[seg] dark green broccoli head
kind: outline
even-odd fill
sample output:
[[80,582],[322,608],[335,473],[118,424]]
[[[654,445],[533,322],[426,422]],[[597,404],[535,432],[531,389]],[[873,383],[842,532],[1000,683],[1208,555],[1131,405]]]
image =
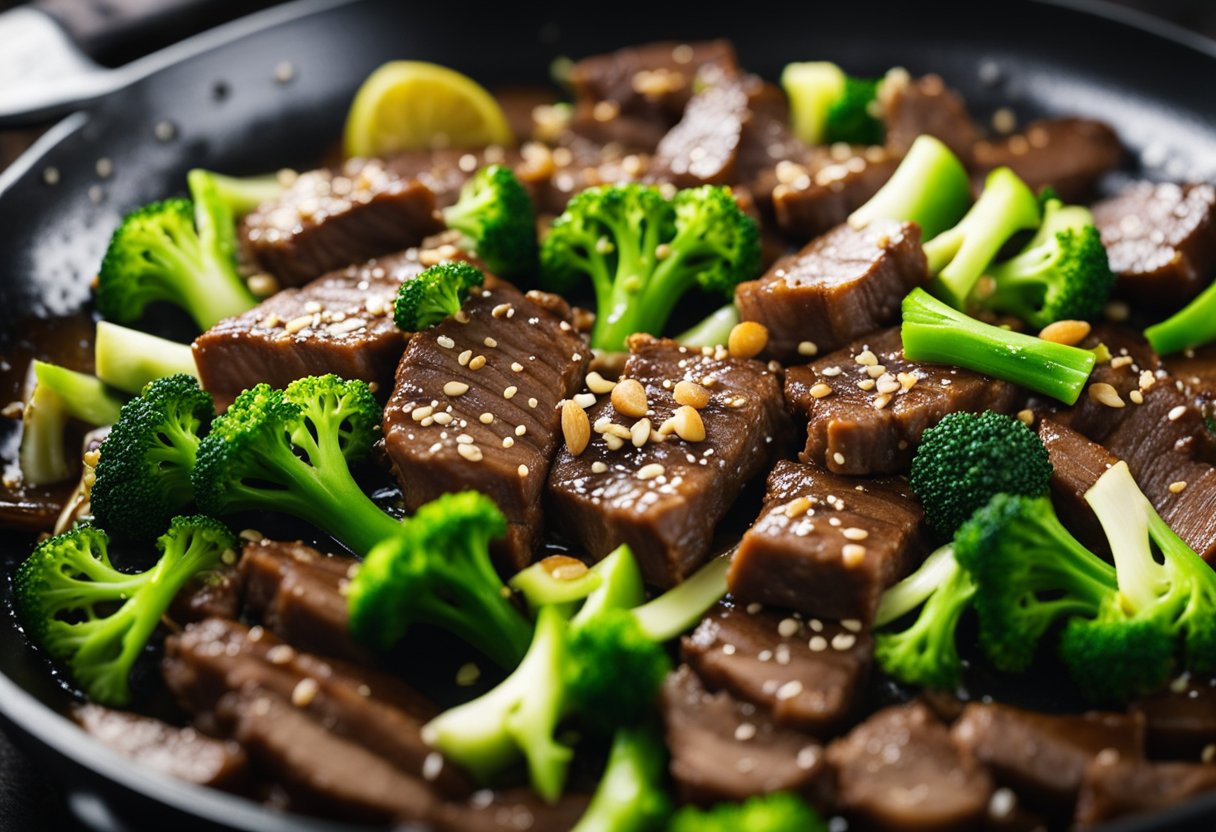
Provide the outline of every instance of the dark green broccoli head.
[[1109,705],[1123,705],[1137,696],[1151,692],[1166,681],[1173,665],[1175,635],[1166,623],[1153,619],[1130,619],[1120,608],[1120,596],[1114,595],[1102,608],[1096,618],[1071,618],[1061,633],[1059,653],[1075,682],[1088,699],[1095,703]]
[[659,689],[672,667],[665,648],[646,634],[631,611],[620,609],[607,609],[572,634],[567,679],[570,700],[589,727],[610,731],[620,726],[636,724],[654,711]]
[[163,531],[170,518],[193,501],[193,487],[190,479],[200,441],[214,417],[214,407],[210,395],[200,389],[196,378],[184,375],[175,375],[156,380],[147,385],[139,396],[123,405],[118,419],[101,445],[91,493],[92,510],[99,524],[115,534],[148,540]]
[[1002,492],[1036,497],[1047,492],[1053,469],[1047,451],[1039,437],[1018,419],[992,411],[978,414],[962,412],[949,413],[937,424],[924,432],[911,467],[910,485],[923,504],[927,520],[932,528],[944,537],[952,536],[956,529],[993,496]]
[[905,683],[937,690],[951,691],[959,686],[962,668],[956,638],[958,624],[974,596],[976,587],[969,574],[956,566],[945,581],[937,587],[921,609],[915,621],[906,629],[898,632],[884,631],[875,634],[874,659],[885,673]]
[[511,169],[501,165],[490,165],[479,170],[462,188],[457,202],[443,212],[446,225],[461,232],[464,237],[464,244],[480,257],[493,273],[506,277],[525,275],[535,270],[537,263],[536,220],[531,198]]
[[732,296],[736,285],[755,276],[759,269],[760,255],[759,231],[756,222],[741,209],[732,191],[728,187],[708,186],[678,191],[673,199],[676,215],[675,237],[671,243],[671,255],[665,258],[660,270],[671,268],[667,261],[678,261],[681,268],[693,272],[697,283],[706,291]]
[[[330,435],[335,437],[344,458],[349,462],[361,461],[367,457],[381,432],[382,411],[368,384],[360,380],[344,380],[333,373],[322,376],[310,376],[293,381],[283,391],[283,401],[299,408],[301,423],[292,434],[292,443],[310,459],[314,453],[320,453],[325,444],[317,442],[316,437]],[[313,460],[314,465],[321,466],[320,460]]]
[[876,145],[884,142],[885,128],[881,118],[875,114],[881,79],[863,79],[846,75],[843,92],[827,109],[825,127],[825,138],[827,143],[843,142],[860,145]]
[[796,795],[786,792],[776,792],[752,797],[741,803],[722,803],[705,810],[689,805],[677,811],[668,827],[668,832],[827,832],[827,825],[817,812]]
[[398,327],[404,331],[415,332],[429,327],[458,312],[472,290],[482,285],[484,278],[482,271],[469,263],[457,261],[440,263],[427,269],[414,278],[403,283],[396,298],[394,310],[394,319]]

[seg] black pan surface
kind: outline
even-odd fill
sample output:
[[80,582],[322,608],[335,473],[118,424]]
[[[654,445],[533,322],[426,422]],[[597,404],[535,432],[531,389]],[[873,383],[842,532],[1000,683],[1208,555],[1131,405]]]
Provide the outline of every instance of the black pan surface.
[[[1108,120],[1136,154],[1141,172],[1157,178],[1216,180],[1216,44],[1093,0],[1010,0],[1002,4],[885,3],[792,4],[751,0],[726,14],[705,3],[684,10],[672,4],[536,4],[402,3],[389,0],[304,0],[209,34],[210,49],[182,49],[185,59],[65,120],[0,177],[0,360],[7,354],[17,321],[78,311],[88,303],[89,285],[110,232],[126,209],[183,190],[186,170],[197,165],[238,175],[313,164],[337,139],[353,90],[376,65],[396,57],[432,60],[456,67],[490,86],[544,83],[555,57],[577,57],[647,40],[729,37],[736,43],[743,65],[772,79],[789,60],[829,59],[863,75],[901,64],[914,73],[936,71],[964,94],[973,113],[984,119],[1001,106],[1012,106],[1021,123],[1042,113],[1081,114]],[[332,830],[331,824],[273,813],[248,801],[187,785],[129,763],[88,738],[60,714],[72,699],[23,640],[10,614],[0,614],[0,721],[50,778],[62,783],[75,810],[99,828]],[[1110,831],[1216,828],[1215,796],[1154,819],[1111,826]],[[30,539],[11,532],[0,541],[0,565],[25,557]],[[109,160],[112,174],[99,176],[100,159]],[[0,446],[12,438],[0,426]]]

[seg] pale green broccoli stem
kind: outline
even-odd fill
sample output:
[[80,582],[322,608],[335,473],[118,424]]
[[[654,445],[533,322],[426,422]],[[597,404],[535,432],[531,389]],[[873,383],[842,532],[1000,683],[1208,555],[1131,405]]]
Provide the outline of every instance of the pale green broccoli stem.
[[641,629],[651,640],[660,643],[667,642],[685,632],[699,622],[706,612],[725,596],[728,590],[726,576],[732,559],[728,554],[713,559],[686,580],[653,600],[631,610]]
[[605,771],[587,808],[571,832],[646,832],[653,829],[668,810],[662,783],[667,753],[662,741],[652,730],[644,728],[627,728],[616,731]]
[[171,375],[184,374],[198,378],[198,373],[191,347],[109,322],[102,321],[97,324],[95,340],[95,366],[97,377],[104,383],[127,393],[139,394],[150,381]]
[[515,574],[508,583],[511,588],[522,595],[530,608],[537,609],[545,605],[568,604],[584,599],[601,585],[602,581],[600,574],[585,567],[582,563],[571,558],[556,556],[543,559]]
[[782,73],[781,84],[789,100],[791,124],[796,136],[805,143],[811,145],[824,144],[828,114],[833,104],[844,95],[846,83],[846,74],[839,66],[831,62],[816,62],[800,62],[787,64]]
[[960,569],[954,556],[952,543],[935,550],[917,570],[885,591],[881,597],[874,619],[874,627],[879,628],[900,618],[920,606],[941,587],[946,585]]
[[740,322],[740,316],[736,305],[730,303],[713,312],[703,320],[675,338],[682,345],[692,347],[727,345],[731,329]]
[[71,474],[65,451],[65,429],[68,418],[75,418],[91,426],[109,425],[116,421],[123,402],[97,378],[36,359],[31,363],[22,417],[23,429],[19,453],[19,461],[23,482],[30,485],[42,485],[67,479]]
[[1151,554],[1150,523],[1158,514],[1135,482],[1125,461],[1120,461],[1106,471],[1083,496],[1094,511],[1106,535],[1112,551],[1120,593],[1134,611],[1146,609],[1159,600],[1169,586],[1169,578],[1166,569],[1155,561]]
[[595,348],[619,350],[624,348],[626,337],[637,332],[647,332],[652,328],[645,321],[665,321],[676,301],[693,280],[692,275],[681,275],[677,269],[674,278],[669,276],[680,263],[679,236],[669,244],[670,255],[661,262],[657,260],[656,252],[661,242],[659,223],[647,222],[645,233],[640,239],[634,228],[628,227],[611,218],[601,219],[612,231],[606,245],[616,246],[617,264],[615,275],[609,276],[597,249],[604,243],[596,243],[596,268],[588,270],[592,276],[597,298],[597,314],[591,341]]
[[1151,346],[1161,356],[1191,348],[1203,346],[1216,340],[1216,282],[1209,287],[1186,306],[1169,318],[1146,329],[1144,333]]
[[891,220],[916,223],[921,228],[922,239],[929,240],[951,227],[964,215],[971,200],[970,181],[965,168],[949,148],[936,138],[926,135],[916,139],[901,163],[884,186],[868,201],[848,217],[848,224],[860,230],[876,220]]
[[645,591],[643,579],[635,558],[627,545],[622,544],[591,569],[601,578],[600,586],[590,593],[585,602],[571,621],[571,629],[575,630],[595,620],[599,615],[610,609],[632,609],[645,601]]
[[192,195],[197,199],[207,188],[227,208],[234,220],[238,220],[251,212],[262,204],[279,198],[284,191],[284,187],[276,174],[248,177],[232,177],[201,169],[192,169],[188,175],[188,181]]

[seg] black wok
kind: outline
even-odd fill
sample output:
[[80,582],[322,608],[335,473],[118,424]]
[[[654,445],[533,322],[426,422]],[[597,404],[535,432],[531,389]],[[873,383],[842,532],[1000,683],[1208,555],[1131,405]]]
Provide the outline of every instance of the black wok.
[[[400,3],[387,0],[306,0],[213,32],[211,47],[170,66],[64,120],[0,177],[0,359],[6,355],[18,320],[74,312],[89,301],[89,285],[110,232],[125,209],[183,189],[185,172],[196,165],[240,175],[314,163],[338,138],[350,96],[369,71],[386,60],[405,57],[448,63],[491,86],[544,83],[554,57],[583,55],[649,39],[733,38],[746,67],[772,78],[789,59],[830,58],[861,74],[901,64],[915,73],[937,71],[964,93],[974,113],[985,118],[997,107],[1011,105],[1021,121],[1043,113],[1073,113],[1103,118],[1115,126],[1150,176],[1216,180],[1216,45],[1097,2],[1007,0],[1001,4],[883,3],[790,4],[750,0],[728,15],[705,3],[685,12],[671,4],[573,3],[524,11],[530,4]],[[73,806],[100,827],[119,828],[318,830],[338,828],[321,822],[276,814],[250,802],[186,784],[132,765],[88,738],[61,714],[71,698],[24,642],[10,614],[0,615],[0,722],[50,779],[62,784]],[[1216,829],[1216,795],[1149,820],[1112,826],[1110,830]],[[26,555],[30,539],[11,532],[0,541],[0,564]],[[103,157],[112,161],[113,175],[101,180],[95,163]],[[288,61],[291,73],[275,72]]]

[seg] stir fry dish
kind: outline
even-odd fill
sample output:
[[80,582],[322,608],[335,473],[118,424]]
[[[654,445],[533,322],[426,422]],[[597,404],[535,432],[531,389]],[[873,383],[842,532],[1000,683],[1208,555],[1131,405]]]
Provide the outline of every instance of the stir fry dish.
[[315,169],[241,178],[197,168],[175,194],[126,214],[97,269],[91,361],[31,363],[23,402],[19,470],[4,486],[63,495],[11,579],[11,603],[31,646],[72,688],[78,725],[135,761],[284,810],[381,826],[405,822],[439,830],[713,831],[896,830],[1064,830],[1162,811],[1216,790],[1216,194],[1212,184],[1134,181],[1116,126],[1064,116],[986,131],[942,78],[898,70],[862,79],[829,62],[790,63],[776,85],[740,68],[730,42],[644,44],[572,63],[548,101],[492,94],[454,69],[404,60],[380,67],[355,95],[339,150]]

